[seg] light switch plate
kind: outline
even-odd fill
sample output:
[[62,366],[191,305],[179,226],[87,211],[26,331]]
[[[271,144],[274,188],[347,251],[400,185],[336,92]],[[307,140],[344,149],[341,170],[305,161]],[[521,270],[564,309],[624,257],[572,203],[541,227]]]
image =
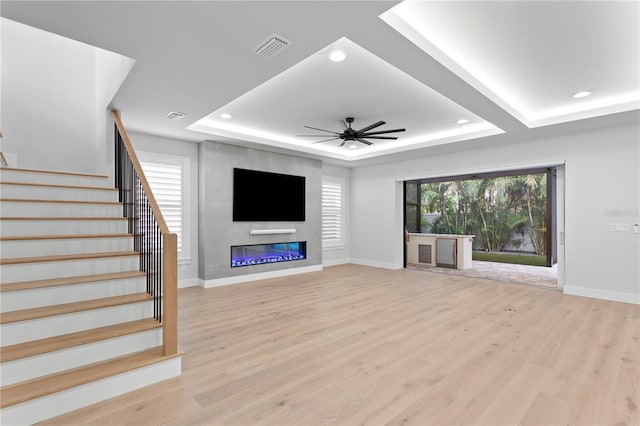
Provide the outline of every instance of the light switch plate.
[[610,232],[630,232],[631,230],[631,225],[628,223],[611,223],[610,226]]

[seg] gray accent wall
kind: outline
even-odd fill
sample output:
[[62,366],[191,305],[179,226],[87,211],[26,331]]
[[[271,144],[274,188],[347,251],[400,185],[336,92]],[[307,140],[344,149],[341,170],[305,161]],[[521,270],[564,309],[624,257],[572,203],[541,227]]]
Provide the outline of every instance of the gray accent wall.
[[[321,161],[210,141],[204,141],[199,146],[199,202],[198,221],[199,227],[198,274],[201,281],[310,266],[322,264],[321,218],[321,197],[322,165]],[[302,176],[306,177],[306,220],[302,222],[232,222],[233,196],[233,168],[238,168]],[[296,261],[231,268],[230,263],[230,246],[236,245],[261,244],[294,241],[307,241],[307,259]],[[251,229],[273,229],[276,228],[296,228],[296,234],[250,235]]]

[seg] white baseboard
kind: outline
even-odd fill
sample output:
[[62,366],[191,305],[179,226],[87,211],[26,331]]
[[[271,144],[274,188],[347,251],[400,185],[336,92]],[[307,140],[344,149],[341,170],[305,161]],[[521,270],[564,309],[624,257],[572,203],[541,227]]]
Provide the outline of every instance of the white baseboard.
[[199,285],[204,288],[209,288],[235,284],[252,281],[300,274],[303,273],[322,271],[322,265],[313,265],[311,266],[303,267],[251,274],[207,280],[199,279]]
[[612,291],[565,285],[563,289],[564,294],[600,299],[635,304],[640,304],[640,294]]
[[186,278],[188,279],[184,279],[178,280],[178,288],[185,288],[190,287],[199,286],[201,280],[197,278]]
[[390,263],[384,262],[380,262],[363,259],[357,259],[351,258],[350,263],[359,265],[375,267],[394,270],[402,269],[404,267],[400,264]]
[[323,266],[327,267],[328,266],[334,266],[339,265],[352,263],[351,259],[347,258],[346,258],[341,259],[323,260]]

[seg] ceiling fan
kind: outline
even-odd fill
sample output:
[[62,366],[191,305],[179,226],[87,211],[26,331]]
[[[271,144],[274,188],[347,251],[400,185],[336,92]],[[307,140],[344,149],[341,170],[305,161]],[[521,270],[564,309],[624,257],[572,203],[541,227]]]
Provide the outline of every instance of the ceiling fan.
[[[363,128],[359,130],[355,130],[351,126],[355,118],[351,117],[348,117],[344,120],[339,121],[343,128],[342,133],[308,126],[303,127],[333,134],[330,138],[318,141],[312,142],[313,144],[326,142],[336,140],[342,140],[340,147],[344,146],[348,142],[360,142],[367,145],[371,145],[374,144],[366,139],[397,140],[397,137],[389,136],[381,136],[385,134],[390,133],[404,132],[406,129],[394,129],[390,130],[370,131],[386,123],[383,121],[379,121]],[[329,135],[298,135],[298,137],[326,137]]]

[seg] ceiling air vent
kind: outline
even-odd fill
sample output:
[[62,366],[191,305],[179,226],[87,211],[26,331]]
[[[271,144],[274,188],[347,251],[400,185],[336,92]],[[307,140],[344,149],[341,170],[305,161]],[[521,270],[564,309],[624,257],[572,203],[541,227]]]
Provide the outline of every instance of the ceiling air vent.
[[165,116],[165,118],[172,120],[179,120],[186,116],[186,114],[181,112],[172,111]]
[[272,34],[269,36],[255,47],[254,53],[267,59],[273,58],[292,44],[292,42],[276,34]]

